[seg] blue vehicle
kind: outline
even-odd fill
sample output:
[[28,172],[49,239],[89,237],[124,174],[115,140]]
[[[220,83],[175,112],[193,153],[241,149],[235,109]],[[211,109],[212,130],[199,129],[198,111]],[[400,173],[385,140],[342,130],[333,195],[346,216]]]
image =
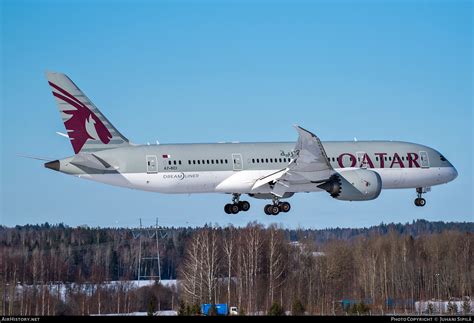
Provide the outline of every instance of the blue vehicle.
[[201,307],[201,312],[202,314],[208,316],[212,306],[215,305],[217,313],[217,315],[228,315],[228,305],[226,304],[202,304]]

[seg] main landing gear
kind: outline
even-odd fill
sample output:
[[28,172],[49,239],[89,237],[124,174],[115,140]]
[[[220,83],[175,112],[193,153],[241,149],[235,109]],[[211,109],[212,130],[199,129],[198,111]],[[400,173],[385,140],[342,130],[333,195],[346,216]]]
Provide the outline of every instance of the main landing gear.
[[281,212],[287,213],[286,212],[290,211],[291,207],[290,203],[286,202],[280,202],[278,198],[274,198],[272,204],[266,204],[264,208],[264,212],[268,215],[272,215],[276,216]]
[[426,201],[423,197],[422,199],[422,194],[427,192],[429,190],[424,190],[426,189],[419,187],[421,188],[416,188],[417,195],[418,197],[414,200],[414,204],[419,207],[422,207],[426,205]]
[[244,211],[245,212],[249,210],[250,208],[250,203],[246,201],[240,201],[240,194],[233,194],[232,202],[234,203],[230,204],[226,204],[224,208],[224,211],[228,214],[236,214],[240,211]]

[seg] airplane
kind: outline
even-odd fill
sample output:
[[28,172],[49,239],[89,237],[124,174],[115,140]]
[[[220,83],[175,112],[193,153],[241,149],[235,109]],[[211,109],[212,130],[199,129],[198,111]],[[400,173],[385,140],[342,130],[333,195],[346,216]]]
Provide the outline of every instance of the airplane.
[[364,201],[376,199],[383,189],[416,189],[415,206],[424,207],[427,201],[422,197],[433,186],[448,183],[458,176],[457,170],[444,156],[434,149],[420,144],[396,141],[322,141],[313,133],[297,125],[294,126],[298,134],[297,142],[202,143],[137,145],[132,143],[109,121],[67,75],[48,71],[46,76],[59,110],[75,154],[64,159],[49,161],[44,164],[46,168],[93,181],[133,189],[171,194],[212,193],[224,193],[232,196],[232,201],[224,206],[225,213],[234,214],[250,210],[250,203],[241,199],[242,195],[271,201],[263,207],[266,215],[277,215],[281,212],[289,212],[291,204],[285,200],[300,192],[328,192],[332,198],[345,201]]

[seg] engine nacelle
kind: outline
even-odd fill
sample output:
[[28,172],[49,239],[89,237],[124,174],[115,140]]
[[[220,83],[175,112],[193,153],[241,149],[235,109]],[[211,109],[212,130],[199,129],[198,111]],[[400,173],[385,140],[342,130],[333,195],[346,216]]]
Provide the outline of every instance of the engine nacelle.
[[380,194],[382,187],[382,181],[380,175],[376,172],[364,169],[358,169],[356,170],[347,170],[331,176],[331,178],[327,182],[320,185],[318,187],[327,191],[332,197],[340,200],[353,201],[375,200]]

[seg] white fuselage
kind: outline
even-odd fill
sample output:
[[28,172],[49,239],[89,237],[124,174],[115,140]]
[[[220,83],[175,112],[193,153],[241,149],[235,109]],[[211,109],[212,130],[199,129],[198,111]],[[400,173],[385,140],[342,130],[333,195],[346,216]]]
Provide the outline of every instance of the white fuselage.
[[[112,185],[141,190],[163,193],[239,193],[243,194],[252,193],[270,193],[269,189],[264,186],[253,191],[251,189],[255,179],[271,174],[275,170],[243,170],[241,171],[226,171],[214,172],[210,171],[202,172],[162,173],[151,174],[143,173],[115,174],[95,174],[77,175],[78,177]],[[455,169],[444,167],[433,168],[395,169],[371,169],[382,177],[382,189],[401,189],[423,187],[429,187],[446,183],[458,176]],[[291,186],[291,192],[316,192],[323,191],[313,184],[299,184]],[[337,172],[356,168],[337,168]]]
[[[256,143],[254,144],[213,144],[165,145],[145,146],[133,162],[136,169],[132,169],[113,154],[113,150],[106,151],[100,156],[109,161],[116,161],[118,173],[98,174],[76,173],[79,177],[113,185],[148,191],[164,193],[230,193],[250,194],[271,193],[271,188],[268,184],[252,190],[255,181],[285,167],[290,160],[290,151],[294,143]],[[386,142],[329,142],[324,144],[328,159],[335,172],[340,173],[350,170],[365,168],[380,174],[383,189],[398,189],[428,187],[449,182],[457,176],[456,169],[435,150],[428,147],[408,143]],[[315,183],[293,183],[289,189],[292,193],[303,192],[317,192],[322,190]],[[148,166],[141,171],[137,165],[144,166],[148,159]],[[155,167],[150,170],[150,159]],[[131,156],[128,151],[126,156]],[[210,160],[214,156],[218,156]]]

